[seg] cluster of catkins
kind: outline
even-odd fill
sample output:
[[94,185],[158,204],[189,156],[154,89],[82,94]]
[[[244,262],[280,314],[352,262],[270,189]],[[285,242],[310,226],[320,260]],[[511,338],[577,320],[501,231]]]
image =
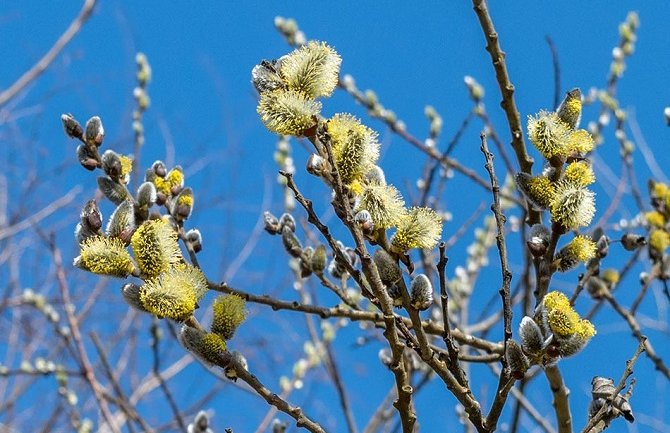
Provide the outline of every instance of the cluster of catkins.
[[506,351],[506,357],[513,375],[520,379],[531,365],[547,366],[556,363],[559,358],[571,356],[583,349],[597,331],[590,321],[581,318],[571,305],[569,299],[561,292],[554,291],[547,294],[537,308],[533,317],[527,316],[522,319],[519,329],[520,344],[513,340],[508,341]]
[[[326,120],[320,114],[322,106],[318,98],[330,96],[337,85],[341,59],[334,49],[323,43],[311,41],[277,60],[262,62],[252,70],[252,81],[260,96],[257,110],[267,129],[279,134],[306,137],[314,144],[315,152],[308,158],[307,171],[320,178],[335,191],[340,184],[354,214],[354,220],[371,243],[385,245],[392,254],[401,255],[414,248],[427,249],[434,248],[441,236],[443,219],[433,209],[425,207],[406,208],[401,194],[394,186],[387,184],[383,170],[377,164],[380,147],[376,133],[350,114],[339,113]],[[296,240],[292,230],[281,228],[284,243],[294,244]],[[330,267],[334,276],[342,275],[344,266],[335,259]],[[334,200],[334,207],[339,217],[346,217],[345,205]],[[386,237],[388,229],[396,229],[389,243]],[[300,257],[303,250],[297,247],[293,249],[295,257]],[[395,280],[386,285],[393,293]],[[422,282],[428,279],[422,276],[414,279]],[[417,301],[416,305],[424,305],[427,301]]]
[[[551,230],[541,224],[532,227],[529,239],[529,246],[532,254],[536,257],[543,257],[547,251],[552,233],[560,235],[590,224],[595,212],[594,193],[587,187],[595,182],[595,176],[589,161],[583,157],[593,149],[593,140],[588,131],[578,128],[582,109],[581,93],[579,89],[573,89],[568,93],[556,112],[541,111],[528,119],[528,131],[529,139],[546,160],[545,168],[542,174],[534,176],[524,173],[517,173],[516,178],[517,186],[523,193],[529,204],[538,210],[549,210],[553,224]],[[573,268],[580,262],[586,262],[595,256],[596,248],[595,242],[587,236],[578,235],[553,258],[551,265],[553,270],[566,271]]]
[[[80,247],[80,255],[74,259],[74,266],[96,274],[125,278],[132,276],[139,279],[142,283],[129,282],[122,287],[121,292],[126,302],[135,309],[180,322],[188,320],[193,314],[200,300],[208,289],[207,279],[198,267],[190,265],[184,258],[178,242],[178,233],[182,232],[184,223],[190,216],[194,205],[193,189],[184,186],[184,173],[179,165],[168,171],[163,162],[157,161],[146,171],[144,181],[133,195],[128,188],[132,166],[132,157],[118,154],[112,150],[107,150],[100,157],[98,150],[104,140],[104,131],[100,117],[92,117],[83,129],[72,115],[62,115],[66,135],[82,141],[77,151],[81,164],[89,170],[102,169],[105,175],[97,178],[99,189],[116,206],[103,231],[103,216],[95,200],[89,200],[84,207],[75,230],[75,238]],[[245,318],[245,300],[232,294],[217,297],[213,305],[213,319],[210,332],[185,326],[181,336],[183,344],[201,358],[211,361],[226,349],[226,343]],[[199,230],[193,229],[183,233],[183,237],[197,253],[203,247]],[[157,210],[150,212],[152,206],[163,206],[167,214],[161,215]]]
[[653,210],[645,213],[644,218],[645,223],[649,231],[649,248],[650,256],[656,261],[662,259],[664,253],[670,245],[670,186],[661,182],[649,181],[649,188],[651,203]]

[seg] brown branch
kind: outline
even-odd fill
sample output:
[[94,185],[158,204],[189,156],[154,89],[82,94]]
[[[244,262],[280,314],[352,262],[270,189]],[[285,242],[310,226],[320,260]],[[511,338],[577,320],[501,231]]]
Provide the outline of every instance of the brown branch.
[[547,378],[554,397],[552,405],[554,406],[558,428],[558,433],[572,433],[572,420],[568,398],[569,398],[570,391],[565,384],[560,371],[557,365],[553,365],[545,368],[544,372]]
[[[138,423],[142,428],[144,432],[153,432],[153,430],[137,412],[134,406],[129,403],[115,375],[114,370],[110,364],[101,342],[98,336],[94,331],[90,335],[108,379],[116,396],[116,402],[121,410],[129,419]],[[131,423],[128,423],[128,427],[131,432],[135,432]]]
[[0,107],[5,104],[29,84],[45,71],[62,50],[72,39],[79,31],[90,16],[96,3],[96,0],[85,0],[85,1],[78,15],[45,55],[32,67],[27,71],[9,87],[0,93]]
[[[500,189],[493,165],[493,156],[487,146],[486,136],[483,132],[480,136],[481,140],[481,149],[486,161],[485,167],[489,174],[493,195],[493,203],[490,208],[494,212],[497,228],[496,239],[501,266],[502,278],[502,285],[499,291],[502,299],[503,309],[504,335],[504,343],[505,347],[512,336],[511,325],[512,316],[510,288],[512,276],[508,263],[504,226],[506,219],[502,212],[499,193]],[[503,368],[500,375],[495,400],[486,419],[486,424],[489,429],[494,430],[501,413],[508,394],[515,381],[511,376],[505,356],[502,360]]]
[[641,333],[641,329],[634,316],[619,304],[613,296],[607,291],[603,296],[617,313],[626,321],[635,337],[640,343],[644,343],[645,352],[648,358],[654,363],[656,370],[660,371],[667,379],[670,379],[670,371],[662,359],[657,353],[647,338]]
[[106,401],[103,396],[102,387],[96,378],[80,333],[79,325],[74,313],[74,305],[71,300],[63,266],[62,257],[59,249],[57,248],[54,235],[51,235],[48,241],[49,248],[51,252],[56,270],[57,279],[64,305],[64,309],[68,323],[72,333],[72,337],[75,343],[83,372],[87,382],[93,392],[103,417],[106,421],[111,431],[115,433],[121,433],[114,420]]
[[[642,337],[634,354],[630,359],[626,361],[626,367],[618,384],[611,396],[613,400],[624,388],[627,380],[633,374],[633,367],[642,352],[645,351],[646,337]],[[608,401],[608,404],[604,404],[594,416],[590,418],[587,424],[582,431],[582,433],[594,433],[603,431],[607,426],[607,422],[604,422],[610,405]]]
[[[501,105],[506,115],[512,139],[511,145],[515,152],[521,171],[530,175],[532,171],[533,160],[527,152],[524,139],[520,116],[514,98],[515,87],[510,80],[505,61],[505,55],[500,46],[498,37],[485,0],[473,0],[473,7],[478,18],[487,43],[486,48],[490,55],[502,97]],[[540,222],[540,214],[529,206],[528,223],[532,225]]]

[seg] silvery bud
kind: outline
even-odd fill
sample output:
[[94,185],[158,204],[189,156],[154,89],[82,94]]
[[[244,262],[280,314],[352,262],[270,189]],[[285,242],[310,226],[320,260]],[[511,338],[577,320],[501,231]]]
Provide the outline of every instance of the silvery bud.
[[128,305],[139,311],[143,312],[147,311],[143,306],[140,300],[140,294],[142,287],[132,283],[127,283],[121,287],[121,292],[124,299]]
[[83,143],[76,148],[77,156],[78,160],[83,167],[88,170],[91,171],[95,170],[98,166],[98,162],[95,156],[88,147],[87,148]]
[[98,177],[97,182],[100,189],[107,198],[113,203],[117,205],[121,204],[124,201],[129,198],[128,195],[127,189],[122,185],[113,181],[113,180],[108,177]]
[[613,398],[616,388],[614,385],[613,379],[598,376],[594,376],[592,380],[592,395],[593,399],[602,398],[606,400],[610,400]]
[[596,276],[591,276],[588,281],[586,287],[589,294],[595,299],[601,299],[609,290],[605,281],[600,278]]
[[380,185],[386,185],[385,173],[381,167],[375,165],[365,174],[365,178],[370,182]]
[[402,278],[402,272],[396,260],[388,253],[382,249],[378,249],[374,254],[373,259],[378,269],[381,281],[387,286],[391,286]]
[[202,236],[199,230],[195,229],[191,229],[185,233],[186,241],[190,242],[193,248],[194,252],[199,253],[202,249]]
[[384,365],[388,367],[390,367],[391,366],[393,362],[391,350],[391,349],[387,347],[379,350],[378,355],[380,362]]
[[545,339],[539,326],[531,317],[525,316],[522,320],[519,329],[519,334],[521,341],[521,345],[524,351],[532,355],[540,354],[545,348]]
[[105,131],[101,119],[97,116],[93,116],[86,122],[85,131],[85,140],[88,145],[98,147],[101,145],[104,139]]
[[264,225],[264,229],[269,233],[273,235],[279,233],[281,229],[279,221],[273,214],[266,210],[263,214]]
[[252,83],[259,93],[276,90],[286,86],[283,80],[279,74],[280,63],[281,59],[279,60],[271,60],[273,61],[264,60],[252,69]]
[[299,240],[293,231],[287,226],[283,226],[282,231],[282,241],[285,248],[288,253],[295,258],[299,258],[302,252],[302,246]]
[[241,353],[237,351],[233,351],[230,355],[231,355],[232,359],[230,363],[224,369],[224,373],[227,378],[235,382],[236,382],[238,377],[237,372],[231,364],[236,363],[242,368],[248,372],[248,364],[247,360]]
[[326,266],[327,260],[327,254],[326,249],[324,245],[319,245],[315,250],[313,255],[311,259],[311,269],[317,274],[322,273]]
[[80,216],[82,224],[86,225],[90,229],[94,231],[99,230],[102,226],[102,215],[99,209],[95,200],[89,200],[86,204],[81,213]]
[[400,287],[395,283],[385,287],[388,295],[393,301],[393,305],[398,308],[403,307],[402,293]]
[[165,165],[162,161],[158,160],[157,160],[152,164],[151,168],[154,173],[158,176],[164,178],[167,174],[167,169]]
[[75,231],[75,238],[78,244],[82,244],[87,238],[94,236],[101,235],[102,215],[98,208],[95,200],[88,200],[80,215],[80,221],[77,225]]
[[597,255],[599,258],[603,258],[607,256],[609,250],[610,238],[605,235],[601,235],[596,243],[596,249]]
[[314,251],[313,247],[309,246],[305,248],[304,247],[302,255],[300,259],[300,277],[305,278],[312,274],[312,269],[311,267],[312,259],[314,255]]
[[374,231],[374,223],[372,219],[371,214],[366,210],[362,210],[357,212],[354,219],[357,224],[366,235],[371,235]]
[[156,189],[154,184],[150,181],[146,181],[140,185],[137,191],[137,201],[139,206],[149,208],[155,204],[156,200]]
[[324,158],[317,154],[312,154],[309,158],[306,165],[306,170],[311,174],[319,177],[323,175],[326,170],[327,163]]
[[642,246],[646,244],[646,240],[644,236],[640,236],[632,233],[626,233],[621,237],[621,242],[624,248],[628,251],[633,251]]
[[410,301],[412,306],[418,310],[422,311],[428,309],[433,303],[433,285],[425,274],[418,274],[412,281],[410,288]]
[[520,345],[515,341],[511,339],[507,341],[507,345],[505,355],[513,377],[518,380],[523,379],[525,373],[528,369],[530,365],[528,358],[524,354]]
[[283,213],[285,214],[282,214],[279,220],[279,225],[281,230],[282,228],[282,231],[284,227],[289,227],[290,231],[295,232],[296,228],[296,224],[295,220],[292,215],[288,213]]
[[116,237],[123,241],[127,245],[130,241],[130,239],[136,228],[135,213],[133,201],[127,200],[117,206],[117,207],[111,216],[106,229],[106,233],[108,237]]
[[272,433],[284,433],[286,432],[288,427],[288,423],[286,422],[282,422],[278,419],[274,419],[272,423]]
[[535,224],[530,228],[526,242],[529,250],[534,257],[543,257],[546,253],[550,241],[551,233],[548,228],[541,224]]
[[61,114],[61,120],[63,124],[64,130],[68,137],[73,138],[83,139],[83,129],[78,121],[74,117],[71,113]]
[[122,167],[120,158],[118,154],[112,150],[108,150],[103,153],[102,158],[102,167],[105,173],[111,178],[115,180],[121,179],[122,171]]

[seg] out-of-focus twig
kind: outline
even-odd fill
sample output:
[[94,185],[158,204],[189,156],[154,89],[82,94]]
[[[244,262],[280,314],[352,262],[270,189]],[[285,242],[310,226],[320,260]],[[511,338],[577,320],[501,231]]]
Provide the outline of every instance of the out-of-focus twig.
[[2,106],[10,100],[23,89],[45,71],[62,50],[73,38],[79,31],[88,19],[92,12],[97,0],[85,0],[85,1],[78,15],[54,44],[40,60],[20,77],[10,86],[0,93],[0,106]]

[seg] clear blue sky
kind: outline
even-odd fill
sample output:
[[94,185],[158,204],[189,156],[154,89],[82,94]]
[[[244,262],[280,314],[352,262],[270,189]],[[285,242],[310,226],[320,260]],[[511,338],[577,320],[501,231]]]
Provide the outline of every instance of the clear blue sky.
[[[149,88],[152,104],[145,117],[146,143],[142,158],[145,164],[159,158],[186,166],[187,183],[196,189],[196,211],[191,223],[202,230],[207,245],[200,258],[210,279],[222,278],[255,225],[265,198],[274,212],[281,212],[281,191],[275,182],[274,137],[264,129],[255,112],[256,96],[250,83],[250,70],[259,60],[276,58],[290,50],[272,26],[275,15],[296,18],[308,37],[329,42],[343,57],[342,71],[353,75],[361,89],[373,88],[385,106],[395,111],[415,136],[424,137],[428,131],[423,109],[429,103],[443,115],[445,140],[452,136],[471,107],[463,81],[465,75],[473,75],[486,89],[485,103],[505,143],[510,141],[499,105],[499,93],[482,34],[470,2],[433,1],[427,2],[310,2],[116,1],[101,1],[93,17],[43,76],[8,107],[20,119],[0,122],[1,158],[18,161],[6,171],[10,183],[19,182],[25,160],[54,179],[37,190],[54,194],[82,183],[81,204],[94,193],[93,176],[67,164],[74,161],[74,144],[63,136],[59,115],[70,111],[82,121],[94,114],[101,115],[107,130],[106,145],[126,153],[132,151],[131,115],[136,51],[145,52],[153,68],[153,80]],[[603,87],[611,60],[611,51],[619,39],[617,28],[630,9],[638,10],[641,22],[635,54],[628,62],[618,93],[622,105],[634,115],[645,140],[663,169],[670,161],[667,150],[669,131],[663,120],[663,109],[670,104],[670,58],[668,54],[670,6],[669,2],[496,1],[490,7],[504,50],[522,118],[552,105],[554,91],[551,58],[544,35],[552,36],[560,57],[562,89]],[[5,88],[45,52],[78,12],[81,2],[32,1],[0,3],[0,88]],[[625,326],[613,323],[616,317],[605,312],[595,320],[600,333],[583,354],[564,362],[576,426],[583,423],[591,375],[618,376],[636,345]],[[359,380],[352,389],[357,418],[361,425],[391,383],[391,375],[375,365],[378,346],[352,350],[357,333],[352,325],[338,337],[342,368],[350,380]],[[272,293],[287,300],[294,298],[278,239],[262,236],[260,242],[271,246],[258,248],[230,282],[255,293]],[[364,120],[380,133],[386,177],[406,194],[418,175],[425,158],[375,120]],[[275,358],[251,354],[252,365],[269,385],[275,386],[279,375],[290,374],[291,351],[299,347],[303,329],[285,329],[290,337],[286,347],[267,348]],[[667,402],[667,381],[642,374],[634,402],[638,412],[670,422],[664,406]],[[259,411],[248,417],[230,410],[238,400],[251,405],[243,393],[226,388],[214,407],[217,432],[230,425],[237,431],[250,431],[263,414]],[[437,384],[419,396],[420,412],[445,411],[424,424],[425,432],[455,427],[452,398],[433,397],[445,393]],[[490,196],[459,180],[448,187],[444,201],[459,222]],[[473,121],[453,155],[484,175],[478,139],[481,124]],[[266,308],[252,307],[253,316],[236,342],[244,353],[244,340],[267,338],[269,324],[279,326]],[[302,170],[308,154],[300,144],[294,143],[298,182],[316,200],[327,197],[327,191]],[[363,110],[342,93],[324,101],[324,114],[348,111],[367,119]],[[325,408],[309,404],[313,396],[333,396],[330,386],[323,377],[320,385],[295,396],[295,401],[321,414]],[[609,130],[605,146],[598,150],[598,159],[619,173],[618,147]],[[549,414],[551,397],[541,377],[529,394]],[[667,319],[667,300],[659,299],[657,309],[649,296],[644,312],[653,318]],[[669,359],[667,328],[653,334],[658,350]],[[471,233],[454,250],[450,266],[462,263],[463,251],[472,239]],[[635,153],[639,183],[644,186],[649,175],[639,151]],[[343,431],[343,420],[335,409],[327,424],[332,431]],[[598,209],[606,208],[610,195],[606,186],[598,191]],[[631,292],[621,297],[629,301],[639,288],[634,277],[621,290]],[[59,237],[69,254],[73,254],[68,226]],[[638,373],[650,372],[653,365],[645,358],[638,363]],[[495,292],[480,281],[482,303]],[[597,118],[595,106],[584,112],[583,123]],[[571,286],[577,279],[577,271],[560,278]],[[447,238],[457,230],[459,223],[445,225]],[[68,208],[73,227],[79,206]],[[486,382],[487,370],[480,370],[475,382]],[[511,261],[520,266],[521,258],[517,249]],[[620,266],[625,257],[617,257],[609,266]],[[620,420],[611,431],[626,431]],[[304,326],[300,318],[290,317],[296,327]],[[317,209],[328,217],[325,203]],[[586,310],[591,303],[585,299],[580,307]],[[35,284],[28,275],[22,285]],[[471,189],[473,194],[462,194],[463,188]],[[645,398],[657,394],[656,402]]]

